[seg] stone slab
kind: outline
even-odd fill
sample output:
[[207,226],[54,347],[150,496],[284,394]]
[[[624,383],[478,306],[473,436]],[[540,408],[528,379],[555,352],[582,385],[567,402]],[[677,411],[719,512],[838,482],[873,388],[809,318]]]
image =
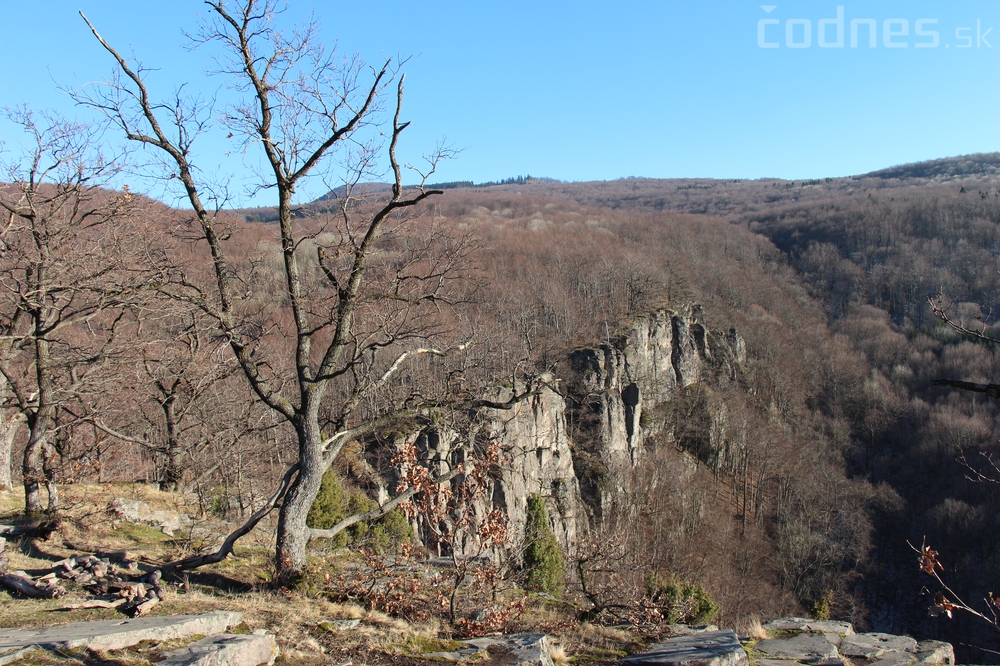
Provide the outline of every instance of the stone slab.
[[620,662],[624,666],[748,666],[749,662],[748,655],[741,645],[735,632],[731,630],[708,632],[672,638],[654,645],[649,651],[629,656]]
[[360,625],[361,619],[334,619],[332,620],[322,620],[316,623],[316,625],[328,631],[346,631],[355,629]]
[[912,652],[894,650],[885,652],[878,657],[876,661],[872,662],[871,666],[908,666],[914,661]]
[[955,656],[953,646],[948,642],[928,640],[918,643],[914,656],[919,664],[939,664],[950,666],[955,663]]
[[39,649],[35,646],[26,646],[24,647],[16,648],[0,649],[0,666],[7,666],[8,664],[12,664],[21,660],[29,653]]
[[504,664],[511,666],[553,666],[551,655],[551,642],[546,634],[521,633],[494,637],[484,637],[461,641],[469,647],[454,651],[429,653],[423,656],[433,659],[452,662],[466,661],[485,650],[499,651],[505,654]]
[[813,631],[843,635],[849,635],[854,634],[853,626],[849,622],[830,620],[816,620],[808,618],[787,617],[768,621],[763,625],[765,629],[773,631]]
[[673,624],[668,626],[672,636],[677,636],[699,634],[719,631],[718,626],[713,624],[705,625],[695,625]]
[[206,637],[180,649],[164,653],[165,659],[158,662],[158,666],[259,666],[263,664],[273,665],[278,655],[278,649],[274,635],[251,634],[251,635],[224,634]]
[[9,650],[30,646],[64,650],[85,647],[95,650],[113,650],[126,648],[145,640],[162,641],[222,633],[229,627],[237,625],[243,620],[239,612],[216,611],[199,615],[161,616],[74,623],[38,629],[0,629],[0,655]]
[[868,659],[875,659],[887,652],[915,652],[917,647],[917,641],[907,636],[899,636],[883,633],[873,632],[845,637],[840,646],[840,651],[842,655],[850,657],[858,657]]
[[755,646],[755,650],[764,654],[771,659],[788,659],[810,663],[814,663],[839,657],[837,646],[826,634],[803,633],[787,638],[769,639],[758,641]]

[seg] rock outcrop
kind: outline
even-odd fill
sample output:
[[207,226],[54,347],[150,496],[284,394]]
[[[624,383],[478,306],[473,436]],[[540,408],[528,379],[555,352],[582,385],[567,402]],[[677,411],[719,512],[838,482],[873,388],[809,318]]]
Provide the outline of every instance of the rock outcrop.
[[[570,354],[567,377],[542,376],[542,389],[507,410],[497,410],[481,435],[495,443],[503,457],[486,495],[467,509],[483,515],[496,508],[506,514],[514,543],[518,543],[523,534],[529,496],[538,495],[545,499],[550,525],[565,553],[573,551],[580,535],[601,518],[605,509],[628,495],[631,472],[643,462],[649,436],[670,427],[652,414],[694,384],[735,377],[746,356],[745,342],[733,328],[726,334],[707,330],[700,305],[688,304],[673,310],[662,309],[630,319],[621,326],[621,334],[603,345],[577,349]],[[453,445],[458,435],[438,427],[430,427],[397,441],[399,447],[411,446],[438,472],[463,461]],[[482,550],[461,536],[454,548],[464,555],[479,555]],[[512,388],[500,389],[492,398],[500,402],[510,399]],[[417,523],[418,533],[427,536],[435,530]],[[383,469],[382,474],[391,480],[393,472]]]
[[941,665],[950,666],[955,662],[954,650],[950,644],[939,641],[918,641],[911,637],[877,633],[855,634],[851,625],[845,622],[811,620],[800,618],[783,618],[766,623],[764,627],[770,631],[781,631],[782,636],[758,641],[753,646],[753,652],[761,656],[753,661],[761,666],[796,666],[801,663],[834,666],[850,663],[863,663],[881,666]]
[[[509,410],[495,410],[482,437],[493,442],[500,455],[498,474],[489,480],[491,485],[483,496],[460,511],[473,511],[481,517],[497,508],[507,516],[512,543],[518,544],[523,538],[528,500],[533,494],[544,498],[551,527],[563,550],[571,553],[577,541],[581,516],[585,522],[578,482],[574,470],[572,452],[566,430],[566,404],[564,398],[555,390],[556,380],[547,376],[538,392],[517,403]],[[439,474],[447,469],[444,460],[456,465],[455,433],[437,428],[428,428],[397,443],[398,446],[414,446],[421,458],[431,461]],[[461,555],[476,556],[483,554],[470,535],[460,534],[455,546]],[[500,391],[496,399],[502,402],[510,398],[510,390]],[[418,534],[426,535],[429,528],[418,521]]]
[[744,636],[742,643],[733,630],[692,632],[685,631],[653,646],[647,651],[629,656],[620,663],[624,666],[789,666],[842,666],[853,663],[864,663],[873,666],[953,666],[955,657],[952,645],[938,641],[918,641],[910,637],[875,633],[855,634],[850,622],[820,621],[798,618],[781,618],[764,624],[770,631],[781,632],[778,637],[759,640]]
[[662,309],[631,319],[620,336],[600,346],[578,349],[571,354],[572,377],[568,386],[579,412],[576,419],[580,426],[580,440],[576,444],[578,478],[591,515],[599,521],[606,508],[628,493],[629,472],[642,462],[647,437],[663,430],[668,425],[651,415],[660,407],[678,396],[681,391],[698,383],[714,381],[720,377],[734,377],[746,359],[746,344],[734,328],[728,334],[709,331],[704,324],[701,305],[689,304],[674,310]]
[[678,636],[654,645],[648,651],[628,657],[621,662],[622,666],[748,666],[749,662],[747,653],[741,645],[735,632],[731,630],[723,630]]

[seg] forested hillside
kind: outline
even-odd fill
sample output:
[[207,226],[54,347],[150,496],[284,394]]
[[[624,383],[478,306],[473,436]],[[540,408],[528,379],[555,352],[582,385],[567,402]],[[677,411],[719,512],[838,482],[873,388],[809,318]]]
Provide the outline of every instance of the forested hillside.
[[[603,558],[636,572],[670,574],[705,584],[725,620],[810,612],[821,604],[856,626],[989,646],[991,635],[966,619],[930,618],[914,551],[925,536],[946,562],[945,577],[968,599],[979,599],[997,584],[997,484],[968,480],[978,470],[991,477],[997,412],[989,397],[931,386],[937,377],[983,382],[996,379],[994,346],[965,339],[935,318],[926,301],[941,292],[956,315],[995,331],[988,315],[997,302],[1000,202],[988,167],[966,161],[821,182],[647,181],[571,184],[534,181],[450,189],[427,200],[419,213],[393,222],[371,262],[376,285],[404,284],[418,274],[449,276],[441,302],[426,310],[372,308],[362,321],[372,335],[397,326],[388,347],[409,339],[460,345],[463,355],[418,363],[356,405],[363,418],[377,422],[381,403],[395,396],[442,406],[425,414],[456,413],[455,396],[474,402],[502,386],[515,390],[533,377],[553,377],[566,407],[569,440],[581,485],[598,488],[604,473],[592,462],[598,434],[571,357],[577,350],[616,343],[637,320],[657,310],[685,311],[704,328],[745,342],[745,359],[722,362],[643,417],[645,455],[626,485],[633,490],[611,513],[592,512],[570,557]],[[47,228],[52,251],[80,261],[59,263],[53,292],[72,282],[79,287],[48,339],[48,435],[37,432],[36,356],[17,346],[6,349],[4,439],[12,446],[13,484],[34,480],[52,491],[50,509],[57,511],[59,483],[147,481],[197,496],[205,513],[235,519],[249,515],[272,493],[293,454],[291,426],[262,404],[197,294],[211,277],[204,247],[193,241],[191,216],[136,195],[93,189],[33,192],[39,203],[71,200],[106,217],[100,226]],[[276,226],[255,215],[233,214],[217,218],[239,290],[240,343],[276,386],[293,381],[292,349]],[[323,248],[347,247],[335,216],[322,206],[306,206],[295,217],[305,256],[302,276],[310,294],[319,294],[341,259]],[[377,498],[378,443],[390,440],[406,427],[395,421],[358,438],[333,465],[350,496]],[[9,228],[4,283],[16,286],[39,259],[29,237]],[[358,359],[353,380],[395,370],[373,353]],[[352,215],[388,195],[376,188]],[[10,298],[8,323],[17,326],[18,300]],[[615,543],[628,549],[627,560],[608,550]]]
[[[775,246],[762,236],[718,218],[656,212],[622,212],[504,188],[450,191],[432,201],[424,215],[405,221],[387,238],[377,264],[380,275],[426,243],[452,244],[462,261],[460,305],[449,314],[449,336],[472,336],[460,380],[440,379],[451,391],[480,390],[544,372],[571,378],[571,351],[617,338],[633,318],[658,308],[680,308],[698,302],[709,330],[737,330],[746,344],[746,358],[737,374],[691,385],[659,412],[644,415],[649,457],[634,471],[636,488],[657,487],[660,493],[624,498],[625,516],[592,522],[591,544],[625,543],[636,573],[660,571],[704,583],[729,619],[807,610],[833,590],[835,611],[863,626],[866,614],[862,577],[873,532],[866,508],[886,499],[887,489],[846,475],[855,447],[851,422],[873,399],[867,361],[827,327],[820,302],[811,298]],[[46,478],[56,483],[155,481],[165,488],[197,493],[204,510],[235,519],[251,513],[274,487],[291,454],[289,426],[271,415],[245,384],[223,338],[198,307],[138,291],[127,305],[108,305],[88,321],[89,335],[73,325],[60,332],[52,349],[55,436],[45,456]],[[275,381],[290,381],[279,361],[290,353],[283,320],[279,266],[267,257],[275,244],[273,224],[224,220],[232,265],[249,285],[239,307],[248,315],[243,331],[256,339],[254,357],[266,361]],[[189,242],[186,215],[129,194],[129,203],[156,253],[153,266],[129,265],[131,273],[178,278],[190,286],[208,278],[198,248]],[[355,452],[337,461],[335,468],[349,487],[371,488],[371,471]],[[420,384],[425,396],[448,368],[424,363],[407,372],[392,391]],[[6,366],[20,396],[32,382],[32,357],[11,355]],[[322,215],[301,219],[303,237],[326,242],[330,219]],[[591,436],[583,421],[571,421],[571,435],[581,456]],[[24,455],[28,431],[11,428],[17,461]],[[80,339],[97,346],[102,362],[94,365]],[[306,263],[308,283],[321,279],[319,265]],[[403,320],[404,331],[422,323],[420,318]],[[73,237],[85,247],[92,239]]]
[[[995,467],[997,409],[993,400],[979,394],[931,386],[934,379],[997,382],[996,345],[957,334],[935,316],[927,299],[937,298],[955,320],[995,338],[1000,290],[997,257],[1000,247],[1000,197],[995,173],[996,155],[981,155],[897,167],[859,177],[811,182],[749,181],[622,181],[589,187],[562,185],[557,195],[580,201],[598,201],[631,211],[660,210],[711,211],[772,241],[782,257],[775,262],[794,270],[795,280],[822,306],[831,333],[855,356],[827,357],[829,364],[862,379],[843,394],[837,377],[828,377],[822,392],[812,393],[808,402],[821,412],[846,444],[842,450],[850,479],[863,479],[881,491],[867,507],[874,526],[869,562],[860,568],[871,625],[880,630],[934,636],[960,644],[996,648],[994,629],[963,615],[951,620],[928,617],[929,595],[920,593],[930,579],[918,571],[910,544],[919,547],[924,536],[946,562],[946,577],[964,599],[986,611],[985,597],[998,586],[997,473]],[[978,661],[989,658],[975,647],[965,647],[962,658]],[[828,395],[844,395],[839,403],[829,401]]]

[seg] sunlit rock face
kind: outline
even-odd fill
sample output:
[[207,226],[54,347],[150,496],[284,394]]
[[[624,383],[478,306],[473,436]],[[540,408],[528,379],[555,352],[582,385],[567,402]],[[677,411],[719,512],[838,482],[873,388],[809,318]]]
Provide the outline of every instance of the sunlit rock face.
[[[727,334],[711,332],[704,327],[701,306],[688,303],[674,310],[662,309],[625,321],[619,336],[597,346],[577,349],[570,354],[566,378],[543,375],[540,390],[506,410],[495,410],[480,439],[492,443],[500,458],[486,491],[462,509],[440,507],[443,523],[456,522],[470,510],[479,518],[496,509],[506,514],[511,544],[516,546],[523,538],[529,496],[541,495],[545,500],[550,525],[564,551],[572,554],[580,537],[611,507],[629,503],[633,472],[642,463],[648,437],[671,426],[650,414],[688,387],[726,372],[732,374],[745,360],[745,342],[734,329]],[[456,434],[441,428],[429,428],[401,439],[396,446],[413,446],[437,474],[460,462]],[[459,535],[446,548],[470,557],[484,554],[473,535]],[[415,521],[419,536],[434,551],[440,551],[432,535],[443,528]],[[502,402],[511,397],[511,388],[499,389],[492,399]]]
[[728,334],[709,332],[704,324],[701,305],[687,304],[675,310],[661,309],[632,319],[624,329],[623,334],[599,346],[578,349],[570,355],[574,377],[569,382],[569,389],[579,410],[581,440],[585,434],[591,441],[587,451],[577,448],[582,476],[593,477],[595,467],[599,467],[600,479],[580,478],[591,515],[599,519],[606,508],[629,496],[629,472],[641,464],[647,437],[666,427],[659,419],[644,416],[675,397],[683,389],[703,381],[710,381],[720,370],[731,374],[746,358],[745,342],[733,328]]

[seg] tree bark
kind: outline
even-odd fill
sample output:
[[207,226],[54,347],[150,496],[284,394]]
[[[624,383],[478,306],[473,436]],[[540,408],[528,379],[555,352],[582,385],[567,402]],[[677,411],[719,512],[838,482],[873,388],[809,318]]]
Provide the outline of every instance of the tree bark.
[[[0,491],[13,491],[12,464],[12,455],[14,442],[21,426],[25,423],[24,415],[18,411],[9,417],[0,409]],[[6,399],[8,394],[7,378],[0,372],[0,399]]]
[[13,445],[24,419],[20,413],[0,424],[0,491],[13,491],[12,463]]
[[306,399],[306,416],[296,423],[296,432],[299,440],[300,464],[299,474],[291,485],[279,512],[275,558],[276,584],[291,588],[298,584],[305,573],[307,564],[306,551],[310,536],[306,522],[308,513],[318,493],[328,465],[324,464],[322,437],[318,423],[318,396],[310,395]]

